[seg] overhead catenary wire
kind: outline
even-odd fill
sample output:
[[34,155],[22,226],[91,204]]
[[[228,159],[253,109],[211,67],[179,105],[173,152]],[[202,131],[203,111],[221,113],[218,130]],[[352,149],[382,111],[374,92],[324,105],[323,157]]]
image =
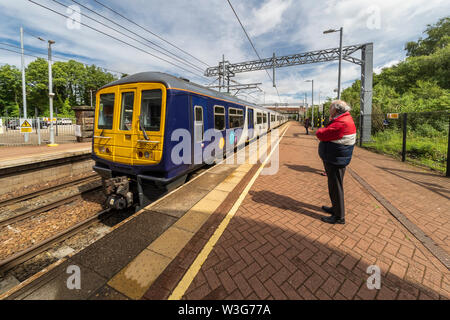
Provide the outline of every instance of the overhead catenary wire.
[[[163,52],[137,40],[131,37],[130,38],[164,55],[168,54],[174,57],[169,57],[179,62],[197,70],[203,73],[204,69],[179,56],[175,54],[156,43],[148,39],[143,37],[137,33],[131,30],[101,14],[96,12],[88,7],[82,4],[75,0],[70,0],[85,9],[106,20],[115,25],[148,42],[164,51]],[[96,22],[117,32],[120,32],[115,29],[100,22],[98,20],[88,16],[85,14],[80,12],[80,14]],[[60,2],[56,0],[51,0],[56,3],[69,9],[69,6],[65,5]]]
[[[100,21],[85,14],[80,11],[80,15],[81,15],[99,24],[120,34],[126,37],[159,53],[167,57],[187,66],[188,67],[200,72],[203,72],[203,69],[190,63],[189,61],[182,61],[182,59],[175,57],[168,56],[167,54],[158,49],[156,49],[149,45],[112,27]],[[51,0],[59,5],[68,8],[70,7],[56,0]],[[140,37],[139,35],[119,25],[111,20],[115,24],[124,29]],[[75,1],[74,2],[95,13],[95,12],[84,6]],[[145,41],[148,41],[154,45],[157,45],[152,42],[142,37]],[[107,20],[109,19],[101,15],[96,13],[98,15]],[[163,48],[163,50],[168,51]]]
[[[122,43],[142,52],[154,57],[171,65],[181,69],[198,77],[207,78],[202,75],[197,74],[192,71],[187,69],[172,62],[156,55],[143,49],[123,40],[109,34],[89,25],[85,23],[81,22],[79,22],[80,24],[88,28],[104,35]],[[72,19],[70,17],[55,10],[51,8],[45,6],[32,0],[27,0],[30,2],[43,8],[59,15],[68,19]]]
[[[253,49],[257,56],[259,60],[262,60],[251,39],[247,32],[238,15],[230,1],[231,0],[227,0],[227,1],[233,12],[238,21],[246,36]],[[280,97],[278,89],[276,85],[275,84],[275,88],[277,92],[278,97],[281,103],[281,97]],[[268,72],[266,68],[265,70],[270,80],[273,82],[273,80],[269,73]]]
[[[62,61],[60,62],[67,62],[71,60],[75,61],[82,64],[86,66],[90,66],[93,65],[104,70],[115,73],[120,74],[126,74],[125,72],[114,70],[101,66],[94,64],[90,64],[84,63],[75,59],[62,57],[58,55],[56,55],[52,53],[52,59],[58,59]],[[43,55],[45,56],[37,56],[26,54],[26,55],[38,58],[42,58],[45,59],[47,58],[46,53],[40,52],[36,50],[24,48],[24,51],[32,52]],[[16,45],[14,45],[7,43],[0,42],[0,45],[3,45],[15,48],[21,49],[21,47]],[[21,54],[21,52],[18,53]]]
[[148,29],[140,25],[108,6],[97,0],[93,0],[97,3],[103,7],[109,10],[131,23],[135,25],[149,33],[168,44],[193,58],[199,62],[207,66],[208,67],[210,67],[207,63],[199,59],[186,51],[182,49],[165,39]]

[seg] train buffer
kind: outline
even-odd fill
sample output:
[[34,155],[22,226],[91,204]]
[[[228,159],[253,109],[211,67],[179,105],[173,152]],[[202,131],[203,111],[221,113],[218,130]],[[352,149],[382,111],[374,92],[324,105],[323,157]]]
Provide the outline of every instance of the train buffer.
[[[346,225],[332,225],[323,223],[320,218],[327,215],[321,211],[321,205],[329,205],[326,176],[321,175],[323,167],[317,154],[317,139],[312,135],[305,135],[304,128],[295,122],[289,122],[281,128],[279,138],[267,154],[273,161],[264,163],[228,164],[224,162],[206,170],[184,185],[124,220],[105,236],[79,252],[70,255],[0,296],[4,299],[183,299],[387,299],[450,298],[449,245],[449,198],[450,182],[447,178],[357,147],[344,180],[346,207]],[[68,286],[68,278],[74,276],[73,266],[78,267],[81,277],[79,289]],[[272,174],[263,174],[263,169],[272,166],[279,150],[278,167]],[[371,280],[375,275],[380,277],[380,289]]]

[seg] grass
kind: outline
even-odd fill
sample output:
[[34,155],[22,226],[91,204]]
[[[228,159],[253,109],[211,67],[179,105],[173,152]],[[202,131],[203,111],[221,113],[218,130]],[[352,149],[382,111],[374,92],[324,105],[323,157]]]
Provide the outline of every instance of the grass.
[[[420,131],[414,132],[410,131],[407,135],[406,148],[406,160],[413,163],[445,173],[446,169],[448,138],[448,132],[443,132],[429,136],[422,135]],[[401,158],[403,137],[401,130],[388,129],[387,130],[381,131],[372,136],[373,142],[363,143],[363,147],[376,152],[391,155],[397,158]]]

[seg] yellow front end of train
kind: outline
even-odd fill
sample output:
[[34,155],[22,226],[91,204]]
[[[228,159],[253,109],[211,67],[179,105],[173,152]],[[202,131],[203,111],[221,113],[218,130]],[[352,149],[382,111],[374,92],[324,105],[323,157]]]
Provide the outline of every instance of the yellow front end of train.
[[97,92],[96,97],[95,119],[93,143],[93,151],[98,157],[111,162],[126,165],[154,165],[161,162],[164,138],[167,90],[165,86],[159,83],[132,83],[103,88]]

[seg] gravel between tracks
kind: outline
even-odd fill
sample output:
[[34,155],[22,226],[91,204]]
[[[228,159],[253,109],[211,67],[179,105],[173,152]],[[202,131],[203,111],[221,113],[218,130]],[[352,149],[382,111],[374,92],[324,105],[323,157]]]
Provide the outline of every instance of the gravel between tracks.
[[91,171],[85,173],[66,177],[56,180],[39,184],[30,185],[19,189],[13,192],[5,193],[0,195],[0,201],[8,200],[16,197],[31,193],[36,191],[55,186],[68,182],[72,181],[93,175],[95,171]]
[[105,200],[105,197],[102,191],[97,191],[82,196],[81,198],[72,202],[51,210],[4,227],[0,229],[0,261],[13,254],[21,251],[54,235],[96,214],[102,209],[102,205]]

